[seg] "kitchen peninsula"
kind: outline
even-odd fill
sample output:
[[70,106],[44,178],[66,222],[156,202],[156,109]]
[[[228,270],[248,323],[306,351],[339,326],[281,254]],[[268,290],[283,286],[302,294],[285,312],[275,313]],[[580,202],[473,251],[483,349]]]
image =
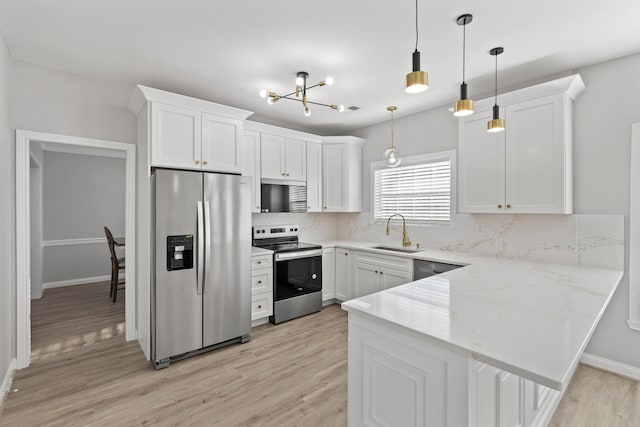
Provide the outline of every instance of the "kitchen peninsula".
[[[574,372],[588,342],[622,277],[622,271],[493,258],[464,256],[466,267],[344,302],[342,306],[349,314],[349,425],[457,426],[546,426]],[[436,258],[443,260],[443,253],[433,253]],[[415,258],[429,253],[411,254]]]

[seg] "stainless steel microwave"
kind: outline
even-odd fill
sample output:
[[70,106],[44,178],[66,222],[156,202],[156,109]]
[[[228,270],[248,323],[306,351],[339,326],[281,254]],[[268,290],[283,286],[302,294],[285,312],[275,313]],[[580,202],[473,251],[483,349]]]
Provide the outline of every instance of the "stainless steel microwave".
[[306,183],[297,181],[285,183],[273,181],[272,182],[263,179],[261,183],[261,212],[265,213],[284,212],[290,212],[303,213],[307,212],[307,192]]

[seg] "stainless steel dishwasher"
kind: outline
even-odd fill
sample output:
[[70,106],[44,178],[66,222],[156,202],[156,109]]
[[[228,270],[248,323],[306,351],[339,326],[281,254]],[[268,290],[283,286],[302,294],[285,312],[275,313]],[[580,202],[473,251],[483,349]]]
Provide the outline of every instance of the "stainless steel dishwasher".
[[460,265],[443,263],[425,260],[417,260],[417,258],[414,262],[414,267],[413,280],[424,278],[439,274],[459,268],[464,266]]

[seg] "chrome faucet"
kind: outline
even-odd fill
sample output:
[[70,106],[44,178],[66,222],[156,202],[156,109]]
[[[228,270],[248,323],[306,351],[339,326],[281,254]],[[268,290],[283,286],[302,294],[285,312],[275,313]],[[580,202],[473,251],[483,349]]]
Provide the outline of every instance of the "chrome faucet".
[[403,215],[399,214],[394,214],[389,217],[387,221],[386,228],[386,235],[390,235],[390,227],[389,223],[392,218],[396,216],[400,216],[402,218],[403,224],[403,231],[402,245],[403,247],[407,247],[411,246],[411,242],[408,237],[407,235],[406,228],[406,223],[405,218]]

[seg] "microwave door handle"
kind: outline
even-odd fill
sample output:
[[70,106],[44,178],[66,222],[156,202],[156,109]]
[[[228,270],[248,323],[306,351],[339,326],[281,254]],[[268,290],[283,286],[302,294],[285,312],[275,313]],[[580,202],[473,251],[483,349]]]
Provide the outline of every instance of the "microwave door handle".
[[205,222],[204,237],[204,242],[205,248],[204,252],[205,256],[204,265],[204,279],[202,289],[202,293],[208,293],[208,287],[204,287],[210,283],[211,261],[211,236],[212,232],[211,228],[211,224],[210,205],[208,201],[204,201],[204,218]]
[[197,280],[196,287],[197,295],[201,295],[203,286],[204,274],[204,232],[203,209],[202,201],[198,201],[197,204]]

